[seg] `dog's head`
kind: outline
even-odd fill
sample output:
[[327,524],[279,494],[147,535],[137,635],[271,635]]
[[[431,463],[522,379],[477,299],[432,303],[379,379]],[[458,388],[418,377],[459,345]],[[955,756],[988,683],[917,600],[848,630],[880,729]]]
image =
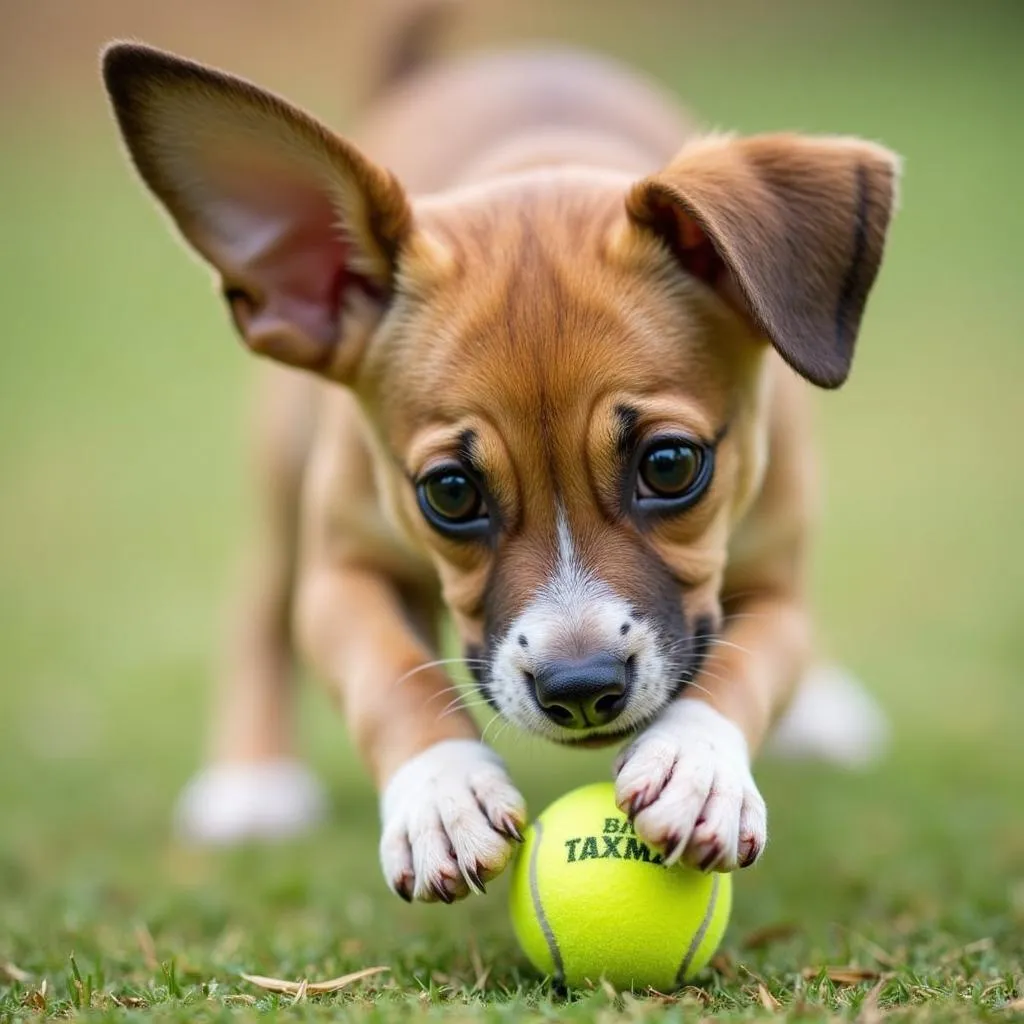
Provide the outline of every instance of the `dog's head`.
[[879,146],[855,140],[775,136],[697,139],[661,172],[634,183],[615,173],[578,169],[525,172],[414,204],[391,175],[301,112],[243,82],[143,47],[118,47],[108,52],[104,74],[135,165],[193,247],[217,269],[237,328],[250,349],[353,387],[374,426],[385,513],[429,550],[463,643],[482,662],[479,683],[495,708],[528,729],[565,742],[614,738],[647,723],[691,680],[721,619],[719,599],[730,535],[758,492],[768,451],[766,355],[773,350],[800,375],[823,387],[838,387],[848,374],[861,316],[880,261],[894,197],[895,158]]

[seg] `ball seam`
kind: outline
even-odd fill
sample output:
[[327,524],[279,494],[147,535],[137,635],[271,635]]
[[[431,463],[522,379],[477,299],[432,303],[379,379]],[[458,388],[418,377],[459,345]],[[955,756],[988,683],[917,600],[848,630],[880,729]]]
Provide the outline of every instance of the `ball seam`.
[[720,876],[717,872],[712,875],[712,888],[705,914],[684,956],[676,975],[676,982],[678,986],[684,982],[688,970],[696,955],[709,927],[715,911],[718,896]]
[[555,936],[547,917],[540,897],[538,877],[538,862],[540,849],[543,838],[543,826],[539,820],[534,823],[535,841],[530,854],[528,877],[530,892],[535,914],[547,944],[554,968],[555,976],[558,981],[563,981],[565,973],[561,953]]

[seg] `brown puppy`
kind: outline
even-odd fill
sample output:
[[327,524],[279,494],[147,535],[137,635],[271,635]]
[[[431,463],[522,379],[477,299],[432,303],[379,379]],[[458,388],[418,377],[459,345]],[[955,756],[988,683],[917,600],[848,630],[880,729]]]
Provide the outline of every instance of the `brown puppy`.
[[[437,621],[446,607],[459,631],[484,699],[518,726],[563,744],[632,741],[615,766],[618,801],[644,839],[699,867],[728,870],[755,862],[766,841],[765,808],[749,764],[805,669],[811,644],[803,587],[814,478],[805,408],[805,381],[831,388],[844,382],[893,209],[897,159],[881,146],[849,138],[699,136],[656,91],[611,64],[565,52],[490,56],[408,73],[371,111],[358,148],[283,101],[235,78],[142,46],[116,45],[105,53],[104,75],[131,158],[189,243],[216,269],[238,333],[254,352],[308,372],[274,371],[263,432],[269,515],[225,690],[218,761],[268,763],[290,754],[288,697],[290,608],[302,649],[340,698],[356,743],[382,792],[382,863],[388,882],[403,898],[451,901],[502,870],[525,813],[499,759],[485,747],[437,657]],[[217,798],[193,795],[190,811],[206,833],[235,832],[230,782]],[[268,808],[289,784],[270,770],[259,790]]]

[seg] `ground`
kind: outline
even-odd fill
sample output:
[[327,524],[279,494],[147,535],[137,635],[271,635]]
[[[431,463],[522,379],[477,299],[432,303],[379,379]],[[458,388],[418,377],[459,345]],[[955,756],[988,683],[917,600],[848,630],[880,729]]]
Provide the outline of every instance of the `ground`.
[[[888,760],[864,773],[767,762],[757,772],[770,809],[771,840],[762,864],[737,876],[734,919],[714,968],[681,995],[619,994],[599,985],[564,1002],[517,952],[506,915],[504,882],[460,906],[409,908],[387,892],[376,868],[376,801],[325,695],[305,688],[303,747],[332,790],[332,821],[307,841],[215,854],[183,850],[168,838],[172,798],[202,757],[206,696],[218,623],[249,501],[242,458],[245,399],[251,372],[199,270],[176,248],[128,175],[96,104],[93,72],[54,108],[6,107],[0,166],[3,219],[0,367],[0,822],[0,1021],[69,1016],[84,1020],[368,1019],[746,1020],[786,1013],[810,1020],[1006,1021],[1024,1012],[1024,759],[1024,632],[1020,381],[1024,379],[1019,102],[1024,87],[1019,10],[996,2],[979,9],[870,4],[776,24],[673,52],[670,37],[651,46],[651,65],[716,126],[858,132],[885,141],[906,155],[905,197],[849,387],[819,400],[825,508],[813,589],[827,649],[865,678],[892,715],[896,740]],[[560,753],[504,733],[499,744],[534,811],[572,785],[608,776],[608,755]],[[242,972],[315,982],[379,964],[390,969],[331,996],[273,996],[242,980]]]

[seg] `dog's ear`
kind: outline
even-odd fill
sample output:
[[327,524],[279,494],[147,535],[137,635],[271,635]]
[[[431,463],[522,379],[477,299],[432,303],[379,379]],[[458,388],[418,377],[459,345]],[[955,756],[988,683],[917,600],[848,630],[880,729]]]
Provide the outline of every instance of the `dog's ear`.
[[867,297],[879,268],[888,226],[893,212],[898,165],[895,155],[878,145],[854,139],[767,135],[740,139],[716,137],[701,140],[683,150],[666,169],[635,184],[627,198],[627,210],[633,221],[658,234],[671,249],[684,269],[717,290],[749,319],[756,331],[768,339],[791,367],[811,382],[828,388],[840,386],[847,378]]
[[103,55],[103,75],[121,131],[139,174],[168,211],[187,241],[216,269],[238,330],[252,351],[341,379],[350,372],[357,353],[346,351],[346,311],[383,310],[392,287],[397,255],[412,226],[407,197],[392,176],[303,112],[244,81],[152,48],[114,43]]

